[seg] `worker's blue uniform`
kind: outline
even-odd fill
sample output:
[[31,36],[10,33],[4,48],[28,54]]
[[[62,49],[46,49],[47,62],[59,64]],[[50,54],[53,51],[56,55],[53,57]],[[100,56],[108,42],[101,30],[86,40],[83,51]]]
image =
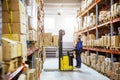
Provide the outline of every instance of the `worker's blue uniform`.
[[81,58],[82,46],[82,41],[78,41],[80,42],[77,42],[75,52],[76,50],[76,63],[77,61],[76,66],[76,67],[80,68],[81,66]]

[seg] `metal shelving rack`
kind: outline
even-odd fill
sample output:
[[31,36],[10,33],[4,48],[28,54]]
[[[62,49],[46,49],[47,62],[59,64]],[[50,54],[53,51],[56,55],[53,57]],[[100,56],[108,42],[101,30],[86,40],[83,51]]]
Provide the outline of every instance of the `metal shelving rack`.
[[[76,35],[80,35],[84,34],[89,35],[89,32],[93,30],[94,30],[96,35],[96,39],[98,39],[99,31],[98,29],[101,28],[106,25],[110,25],[109,29],[110,27],[110,36],[113,36],[114,27],[113,24],[117,22],[120,22],[120,17],[113,19],[111,18],[109,21],[105,22],[101,23],[103,24],[99,24],[98,17],[99,19],[98,15],[99,16],[98,14],[99,10],[98,12],[99,6],[98,4],[103,0],[94,0],[96,1],[89,6],[82,12],[77,15],[77,17],[78,19],[85,16],[85,15],[89,14],[90,10],[93,10],[91,9],[95,8],[96,18],[96,25],[92,27],[87,28],[82,30],[80,30],[76,32],[74,32],[75,37]],[[95,48],[86,47],[86,46],[82,48],[86,51],[92,51],[96,52],[96,53],[98,57],[99,52],[102,52],[106,54],[110,54],[111,56],[111,61],[114,62],[114,55],[117,55],[115,54],[120,55],[120,50],[113,50],[98,48],[93,47]],[[114,0],[110,0],[110,6],[112,6],[114,2]],[[112,13],[111,9],[110,11],[110,15]]]

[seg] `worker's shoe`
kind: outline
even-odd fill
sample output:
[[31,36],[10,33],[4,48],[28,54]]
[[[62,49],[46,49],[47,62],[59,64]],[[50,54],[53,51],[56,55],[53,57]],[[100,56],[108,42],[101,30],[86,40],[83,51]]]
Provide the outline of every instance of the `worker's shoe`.
[[77,66],[77,68],[82,68],[79,66]]
[[74,66],[77,68],[82,68],[79,66]]

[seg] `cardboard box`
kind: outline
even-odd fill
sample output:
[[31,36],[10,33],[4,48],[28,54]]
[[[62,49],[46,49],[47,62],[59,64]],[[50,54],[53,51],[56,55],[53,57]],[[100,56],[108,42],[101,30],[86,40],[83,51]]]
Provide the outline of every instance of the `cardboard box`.
[[52,36],[53,42],[53,46],[58,46],[58,37],[59,39],[58,35],[54,35]]
[[104,61],[102,62],[101,63],[101,72],[104,73],[105,73],[105,67],[106,69],[105,65],[105,61]]
[[18,79],[19,80],[27,80],[26,77],[26,75],[25,74],[21,74]]
[[3,55],[2,50],[2,46],[0,46],[0,63],[2,60],[2,53]]
[[120,37],[120,36],[111,36],[111,47],[119,47]]
[[90,56],[87,56],[87,65],[90,65]]
[[[16,10],[25,11],[25,7],[21,1],[19,0],[7,0],[9,1],[3,0],[2,3],[2,10],[4,11],[8,10],[9,7],[9,10]],[[8,9],[7,7],[8,5]]]
[[29,80],[29,65],[25,64],[25,66],[23,70],[23,73],[26,74],[26,80]]
[[37,41],[37,32],[34,30],[29,30],[29,41]]
[[29,80],[36,80],[36,73],[35,75],[36,71],[35,69],[29,69]]
[[45,33],[43,34],[44,38],[44,46],[51,46],[52,44],[52,33]]
[[25,34],[28,32],[26,32],[27,30],[27,26],[21,23],[10,23],[12,24],[8,23],[3,23],[2,26],[3,26],[2,29],[2,34],[9,34],[10,33],[10,29],[8,28],[11,28],[11,32],[14,34],[22,34],[20,33]]
[[99,61],[101,62],[105,61],[105,56],[103,56],[99,55],[98,58]]
[[23,64],[26,60],[27,62],[27,44],[26,43],[22,43],[22,52]]
[[26,43],[27,39],[26,40],[26,35],[14,34],[2,34],[2,37],[10,39],[16,41],[18,41],[22,43]]
[[16,59],[8,61],[5,61],[3,65],[4,65],[4,69],[3,67],[5,74],[9,72],[11,72],[11,73],[15,71],[18,67],[18,63]]
[[11,22],[16,23],[22,23],[26,25],[26,14],[24,13],[20,13],[20,11],[11,11],[11,13],[7,11],[3,11],[2,14],[2,22],[5,23],[9,23],[11,19]]
[[111,43],[111,37],[109,36],[107,36],[108,40],[108,45],[106,45],[110,47]]
[[17,47],[17,42],[7,39],[3,39],[5,40],[2,40],[2,44],[3,42],[2,46],[2,50],[4,54],[3,55],[3,60],[11,60],[13,58],[17,57],[17,53],[18,49],[17,50],[18,45]]

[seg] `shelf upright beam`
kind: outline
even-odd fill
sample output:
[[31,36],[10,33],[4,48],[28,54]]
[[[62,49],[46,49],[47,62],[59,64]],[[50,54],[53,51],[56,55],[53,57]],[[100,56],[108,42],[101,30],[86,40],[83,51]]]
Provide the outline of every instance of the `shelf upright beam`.
[[32,68],[34,68],[34,64],[35,60],[34,54],[32,54]]
[[[110,36],[113,36],[113,30],[114,32],[113,24],[114,23],[110,23]],[[111,61],[114,62],[114,56],[115,55],[111,54]],[[112,0],[111,1],[111,7],[113,5],[114,1]],[[110,14],[112,12],[111,10]]]
[[[89,35],[89,30],[87,30],[87,39]],[[89,12],[87,12],[87,16],[89,16]],[[87,49],[88,53],[90,53],[89,49],[88,51]]]
[[[96,27],[98,24],[98,4],[96,4]],[[98,39],[98,28],[96,28],[96,39]],[[97,61],[98,59],[98,54],[99,56],[98,51],[96,51],[97,57]]]

